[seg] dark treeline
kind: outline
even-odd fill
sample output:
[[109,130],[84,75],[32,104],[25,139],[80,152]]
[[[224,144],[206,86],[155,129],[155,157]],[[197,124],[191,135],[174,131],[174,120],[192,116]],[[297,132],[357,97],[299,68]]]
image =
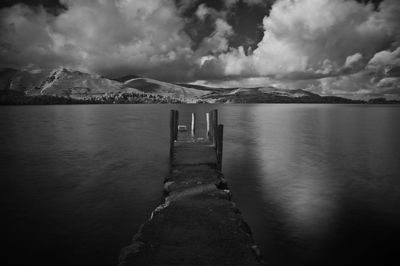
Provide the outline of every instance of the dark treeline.
[[353,100],[334,96],[320,97],[317,98],[313,97],[289,97],[277,95],[269,95],[265,97],[259,96],[253,96],[249,97],[237,96],[236,95],[231,97],[225,97],[216,101],[218,102],[227,103],[231,102],[232,103],[334,103],[366,103],[365,101],[359,100]]
[[289,97],[281,95],[271,94],[261,94],[251,95],[253,94],[245,95],[236,95],[238,94],[230,95],[221,95],[213,94],[208,97],[214,99],[220,103],[314,103],[337,104],[400,104],[400,101],[392,100],[387,100],[384,98],[379,98],[371,99],[366,101],[362,100],[354,100],[346,98],[334,96],[323,96],[315,95],[299,97]]
[[378,98],[370,99],[368,102],[368,103],[373,104],[399,104],[400,102],[399,100],[386,100],[386,99],[382,97],[383,98]]
[[156,95],[129,93],[114,94],[108,95],[109,94],[93,97],[87,97],[79,99],[69,97],[53,96],[48,95],[34,96],[26,96],[24,93],[8,91],[0,93],[0,105],[44,105],[67,104],[135,104],[158,103],[182,103],[182,101],[178,99]]
[[[0,105],[45,105],[68,104],[142,104],[175,103],[185,103],[184,100],[171,97],[152,94],[127,93],[111,94],[106,94],[95,96],[86,96],[78,99],[76,98],[57,96],[44,95],[36,96],[26,96],[23,92],[11,91],[2,91],[0,94]],[[213,96],[217,103],[315,103],[348,104],[352,103],[363,104],[400,104],[400,101],[396,100],[387,100],[384,98],[375,98],[367,101],[359,100],[353,100],[345,98],[333,96],[317,97],[310,97],[306,96],[296,98],[270,94],[266,95],[256,95],[242,96],[234,95],[218,97]],[[207,99],[198,99],[197,103],[207,103]],[[212,99],[212,97],[208,97],[208,99]]]

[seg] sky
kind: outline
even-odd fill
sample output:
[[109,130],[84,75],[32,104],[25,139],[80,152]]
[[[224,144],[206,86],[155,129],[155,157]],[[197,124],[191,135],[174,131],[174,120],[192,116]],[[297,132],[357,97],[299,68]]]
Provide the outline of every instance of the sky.
[[210,86],[233,87],[274,86],[285,89],[304,89],[324,95],[334,95],[357,98],[385,97],[389,99],[400,99],[400,15],[400,1],[396,0],[176,0],[40,0],[21,1],[3,0],[0,4],[0,66],[31,70],[64,66],[109,77],[116,77],[131,74],[174,82],[188,82]]

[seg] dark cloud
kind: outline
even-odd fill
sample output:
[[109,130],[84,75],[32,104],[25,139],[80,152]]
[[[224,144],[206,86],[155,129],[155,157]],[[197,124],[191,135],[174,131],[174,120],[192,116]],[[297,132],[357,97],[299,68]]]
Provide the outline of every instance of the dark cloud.
[[13,6],[14,5],[20,3],[21,3],[32,6],[32,7],[41,5],[45,7],[54,8],[60,7],[58,8],[65,7],[57,0],[2,0],[0,3],[0,8]]
[[193,41],[183,31],[185,22],[179,15],[175,5],[172,1],[153,0],[149,1],[140,0],[130,1],[125,0],[115,1],[64,0],[60,2],[67,7],[66,11],[59,15],[48,13],[42,6],[33,9],[28,6],[20,4],[0,10],[1,40],[1,47],[12,47],[0,51],[3,65],[11,62],[13,67],[24,67],[28,64],[32,64],[42,67],[51,67],[62,65],[87,71],[93,71],[105,75],[115,74],[114,69],[123,70],[123,74],[130,73],[146,74],[154,72],[159,77],[179,78],[190,63],[193,52],[190,48]]
[[380,4],[383,0],[357,0],[357,2],[367,4],[371,3],[373,4],[375,9],[377,10],[378,9]]
[[0,3],[0,8],[10,7],[16,4],[21,4],[21,3],[30,7],[34,9],[40,7],[38,6],[45,8],[47,12],[57,15],[65,11],[66,10],[66,6],[62,4],[57,0],[2,0]]
[[262,25],[263,18],[268,15],[271,4],[265,1],[263,6],[257,5],[250,5],[250,6],[243,2],[239,2],[232,8],[227,20],[232,26],[235,32],[235,37],[231,39],[231,46],[234,47],[244,46],[245,48],[252,47],[253,50],[257,47],[257,43],[262,40],[264,32]]
[[393,77],[400,77],[400,66],[395,66],[392,68],[387,72],[388,76]]

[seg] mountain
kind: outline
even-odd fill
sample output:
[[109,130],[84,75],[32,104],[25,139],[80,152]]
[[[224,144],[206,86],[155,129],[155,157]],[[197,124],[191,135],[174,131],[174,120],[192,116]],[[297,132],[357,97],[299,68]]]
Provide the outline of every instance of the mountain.
[[170,97],[184,100],[188,102],[196,102],[200,98],[205,95],[210,93],[210,91],[204,90],[200,90],[169,83],[147,78],[134,78],[124,82],[124,86],[131,87],[135,88],[145,93],[155,94],[160,95],[166,97]]
[[42,82],[46,79],[50,72],[45,70],[40,70],[22,71],[14,69],[7,68],[0,71],[0,91],[5,92],[10,92],[19,93],[23,94],[26,91],[36,87],[39,87]]
[[225,89],[215,93],[215,91],[202,98],[210,102],[229,103],[348,103],[359,102],[348,99],[334,96],[324,97],[308,91],[298,89],[296,90],[284,90],[270,86],[265,87],[245,88]]
[[[198,90],[152,79],[144,78],[139,78],[133,75],[123,77],[116,80],[108,79],[96,74],[91,74],[65,68],[58,68],[51,70],[22,71],[13,69],[4,69],[0,70],[0,96],[2,96],[1,103],[5,103],[10,102],[7,96],[34,97],[59,97],[77,100],[100,103],[104,102],[127,103],[132,102],[136,103],[181,102],[193,103],[198,101],[201,97],[210,91]],[[31,102],[31,100],[15,99],[13,97],[12,102]],[[58,98],[55,102],[59,102]]]
[[12,69],[10,68],[0,69],[0,88],[4,88],[4,90],[9,90],[11,86],[10,86],[14,77],[18,72],[18,70]]
[[50,74],[39,86],[31,88],[25,91],[27,96],[33,96],[48,95],[74,98],[79,99],[95,97],[100,97],[104,95],[124,93],[140,93],[139,91],[133,88],[125,87],[119,82],[110,80],[102,77],[96,74],[90,74],[64,68],[60,68],[52,71]]
[[28,70],[0,69],[0,103],[17,104],[45,103],[49,101],[53,103],[200,103],[319,103],[345,103],[362,102],[334,96],[324,97],[305,90],[286,90],[270,86],[247,88],[213,88],[199,85],[178,83],[174,84],[148,78],[144,78],[130,75],[115,79],[108,79],[96,74],[85,73],[65,68],[59,68],[51,70]]
[[[202,85],[192,84],[178,83],[174,83],[175,85],[182,86],[187,88],[191,88],[199,90],[201,90],[209,92],[218,92],[227,89],[222,88],[218,88],[210,87]],[[228,90],[230,90],[229,88]]]
[[129,80],[137,78],[141,78],[138,76],[134,75],[130,74],[132,75],[128,75],[116,78],[110,78],[110,79],[115,81],[122,82],[122,83]]

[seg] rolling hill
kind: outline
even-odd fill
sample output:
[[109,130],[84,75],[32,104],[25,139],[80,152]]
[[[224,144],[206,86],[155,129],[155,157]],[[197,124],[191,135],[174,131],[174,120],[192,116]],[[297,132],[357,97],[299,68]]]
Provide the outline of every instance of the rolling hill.
[[30,96],[47,95],[66,97],[78,99],[101,96],[107,94],[116,94],[125,92],[130,93],[136,93],[140,92],[132,88],[125,88],[118,82],[107,79],[95,74],[81,73],[83,72],[69,70],[65,68],[61,68],[51,72],[51,74],[42,82],[40,86],[32,88],[26,91],[26,95]]
[[153,79],[138,77],[134,75],[130,75],[115,79],[109,79],[96,74],[91,74],[65,68],[59,68],[52,70],[23,71],[12,69],[0,69],[0,95],[2,99],[1,103],[7,103],[7,96],[36,97],[56,97],[96,103],[156,103],[160,102],[205,103],[344,103],[361,102],[339,97],[323,97],[305,90],[285,90],[271,86],[248,88],[214,88],[197,85],[180,83],[173,84]]
[[135,88],[145,93],[155,94],[160,95],[165,97],[169,97],[181,99],[187,102],[195,102],[203,96],[210,93],[210,91],[204,90],[200,90],[193,88],[185,87],[178,85],[147,78],[133,78],[135,79],[128,80],[124,82],[124,86],[129,87]]

